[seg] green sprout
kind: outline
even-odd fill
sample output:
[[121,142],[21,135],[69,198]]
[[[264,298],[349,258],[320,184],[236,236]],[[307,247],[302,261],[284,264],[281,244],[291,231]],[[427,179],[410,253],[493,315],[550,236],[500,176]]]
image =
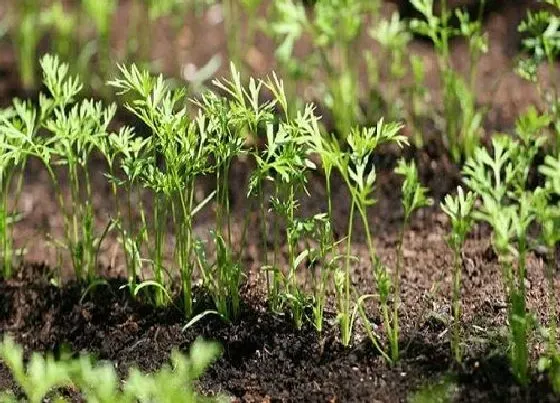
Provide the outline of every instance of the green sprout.
[[28,145],[33,139],[38,130],[36,110],[28,103],[15,99],[11,108],[0,111],[0,148],[1,152],[0,163],[0,190],[1,194],[0,209],[0,244],[2,260],[2,277],[6,279],[11,277],[13,273],[13,259],[17,252],[13,246],[13,227],[19,216],[11,210],[9,200],[12,199],[12,209],[16,208],[20,197],[23,183],[23,174],[28,157]]
[[[534,82],[539,82],[538,90],[547,107],[556,131],[554,146],[556,153],[560,148],[560,96],[556,78],[557,74],[555,66],[555,62],[560,52],[560,17],[552,11],[559,12],[560,4],[557,0],[544,0],[551,6],[551,10],[547,9],[527,12],[527,18],[519,25],[518,30],[525,35],[523,42],[524,49],[531,53],[529,57],[520,59],[516,70],[521,77]],[[546,63],[549,75],[549,84],[545,89],[538,79],[537,68],[542,63]]]
[[556,393],[560,393],[560,355],[558,350],[556,317],[557,318],[555,279],[555,249],[560,240],[560,203],[551,201],[560,194],[560,158],[549,155],[545,158],[544,164],[539,167],[539,172],[545,176],[545,186],[536,190],[536,202],[534,206],[536,217],[541,229],[541,242],[546,251],[545,272],[548,284],[548,326],[547,331],[548,339],[546,355],[539,360],[539,366],[540,370],[548,369],[553,387]]
[[[280,124],[276,131],[271,124],[267,129],[267,151],[265,159],[258,159],[259,171],[266,174],[265,178],[274,183],[274,192],[270,200],[272,210],[275,214],[274,229],[274,253],[272,265],[273,280],[272,285],[273,309],[278,301],[274,298],[287,299],[293,315],[294,322],[297,328],[302,328],[304,309],[306,298],[297,283],[297,270],[306,257],[307,250],[297,254],[296,248],[298,239],[305,234],[303,223],[295,216],[299,205],[297,198],[298,193],[305,191],[307,169],[314,169],[314,165],[308,157],[305,142],[306,136],[305,125],[313,115],[313,108],[309,105],[304,112],[293,120],[289,120]],[[283,278],[278,267],[279,251],[279,233],[280,219],[285,226],[285,237],[288,248],[288,274],[284,280],[285,290],[278,293],[279,280]]]
[[[271,121],[274,102],[260,102],[259,98],[264,82],[251,79],[247,88],[242,87],[240,74],[232,62],[231,67],[231,79],[213,80],[214,85],[225,92],[226,96],[218,96],[214,91],[207,91],[195,104],[200,107],[201,113],[208,118],[207,130],[209,134],[208,148],[213,159],[217,182],[216,195],[216,230],[212,235],[217,251],[217,259],[215,264],[210,264],[202,252],[199,240],[197,256],[205,281],[216,303],[219,314],[228,320],[237,318],[239,311],[239,287],[242,276],[241,265],[238,258],[244,246],[249,215],[246,216],[242,239],[235,241],[232,237],[232,216],[230,208],[230,171],[232,163],[238,157],[247,153],[246,143],[256,136],[257,129]],[[235,254],[234,241],[240,245],[239,253]]]
[[441,205],[442,210],[448,215],[451,221],[451,233],[448,239],[448,243],[454,253],[453,264],[452,310],[453,320],[453,326],[451,340],[451,347],[456,363],[462,362],[461,335],[461,273],[463,264],[462,259],[462,251],[466,237],[472,228],[474,222],[472,214],[474,206],[475,196],[471,191],[465,194],[462,187],[458,185],[456,196],[447,195]]
[[[452,14],[448,9],[446,0],[441,1],[441,12],[439,16],[434,13],[434,0],[411,0],[412,5],[422,14],[423,20],[415,19],[411,21],[411,29],[421,35],[427,36],[434,45],[437,56],[443,92],[443,109],[445,140],[453,158],[457,162],[472,156],[481,136],[482,128],[483,113],[477,109],[475,94],[475,88],[477,67],[481,54],[488,52],[488,39],[486,34],[482,32],[482,18],[485,2],[481,0],[477,20],[471,20],[469,14],[458,9],[454,11],[460,23],[459,30],[450,25]],[[456,36],[462,36],[468,39],[470,63],[468,80],[464,80],[452,66],[450,54],[450,40]]]
[[[399,133],[402,126],[397,123],[385,123],[381,118],[375,127],[354,128],[348,135],[347,140],[349,147],[349,153],[336,153],[336,166],[349,190],[351,198],[348,226],[345,266],[344,273],[340,269],[335,275],[335,281],[339,304],[339,321],[342,345],[348,346],[351,339],[353,319],[351,276],[351,246],[354,224],[354,216],[357,209],[365,230],[370,258],[370,263],[376,272],[379,264],[367,216],[367,209],[376,202],[373,196],[375,188],[376,172],[373,160],[374,152],[379,145],[386,143],[394,143],[400,146],[407,144],[407,138]],[[340,150],[340,146],[333,146],[331,150]],[[377,278],[378,288],[381,280]]]
[[[393,311],[392,318],[386,314],[384,314],[386,328],[389,336],[391,356],[392,362],[396,362],[399,357],[399,323],[398,316],[400,305],[400,274],[404,258],[403,251],[404,236],[413,212],[421,208],[433,205],[433,200],[427,196],[428,189],[420,184],[416,165],[413,160],[408,164],[404,159],[400,159],[395,170],[396,173],[404,177],[402,188],[402,204],[404,211],[404,219],[399,238],[397,249],[397,258],[396,269],[393,278]],[[381,290],[379,291],[382,304],[382,310],[386,312],[387,295]],[[382,274],[381,277],[387,276]]]
[[14,37],[14,41],[16,46],[17,58],[22,85],[25,90],[30,91],[36,88],[36,82],[37,66],[36,62],[37,56],[37,48],[42,36],[42,30],[40,26],[41,4],[40,0],[23,0],[16,2],[14,13],[16,22]]
[[155,284],[147,281],[138,287],[153,286],[156,306],[165,304],[166,286],[164,265],[166,224],[169,219],[173,224],[175,239],[173,254],[180,273],[185,315],[189,317],[193,315],[192,298],[192,279],[194,251],[193,218],[211,198],[213,194],[197,204],[194,197],[196,178],[211,171],[206,125],[207,121],[202,114],[193,122],[188,116],[186,108],[186,94],[183,90],[171,91],[161,76],[153,77],[133,65],[129,68],[120,66],[122,77],[108,83],[119,90],[118,95],[128,94],[134,99],[125,105],[150,128],[152,134],[148,143],[139,179],[142,186],[152,191],[154,196],[153,219],[153,240],[150,252]]
[[[197,339],[191,345],[189,354],[185,355],[177,351],[172,351],[170,363],[165,365],[153,374],[145,374],[134,368],[130,371],[122,386],[113,363],[95,363],[91,357],[82,354],[77,360],[64,357],[60,360],[56,360],[50,355],[45,356],[34,352],[27,364],[24,359],[24,353],[22,347],[16,344],[11,337],[5,337],[0,344],[0,357],[9,369],[15,381],[30,403],[39,403],[52,396],[57,401],[66,401],[57,389],[64,387],[70,387],[80,392],[86,401],[104,403],[126,403],[156,401],[168,403],[180,401],[191,403],[202,401],[223,401],[222,397],[211,399],[203,399],[195,389],[194,383],[218,357],[221,351],[219,345]],[[15,402],[19,401],[12,393],[0,392],[0,400],[4,402]]]
[[117,0],[82,0],[82,7],[85,17],[93,21],[97,32],[97,45],[98,67],[100,69],[101,79],[97,82],[92,77],[92,87],[97,90],[103,93],[107,90],[104,84],[105,78],[110,76],[113,66],[111,62],[112,58],[111,53],[111,38],[112,20],[117,7]]
[[[106,232],[99,238],[95,237],[95,231],[93,219],[92,190],[88,162],[92,153],[108,135],[107,128],[116,110],[115,104],[107,108],[100,103],[88,99],[76,104],[75,99],[82,87],[79,79],[68,76],[69,66],[60,62],[57,56],[46,55],[40,60],[43,71],[43,81],[50,96],[40,94],[40,111],[27,111],[25,131],[19,130],[23,142],[21,150],[40,159],[46,168],[55,188],[59,207],[63,215],[64,233],[64,241],[61,245],[69,252],[76,277],[80,280],[93,281],[95,277],[97,252]],[[62,189],[60,173],[56,166],[65,167],[70,189],[70,201],[65,200]],[[41,137],[32,135],[40,128],[45,130],[51,135]]]
[[[357,41],[364,27],[363,20],[371,14],[376,14],[379,5],[379,1],[345,0],[314,2],[312,17],[308,17],[304,5],[292,0],[282,0],[274,2],[273,15],[274,20],[270,28],[270,34],[277,42],[276,57],[285,73],[291,77],[293,82],[307,80],[312,81],[320,71],[326,74],[327,80],[325,88],[317,88],[332,114],[338,135],[344,140],[352,127],[363,118],[359,104],[358,67],[359,63],[353,63],[358,57]],[[298,60],[294,55],[295,44],[305,35],[309,35],[315,46],[313,51],[305,60]],[[295,95],[295,87],[289,89],[290,96]]]
[[[123,247],[129,289],[132,295],[138,286],[137,281],[142,265],[140,253],[142,243],[145,239],[147,229],[143,203],[139,201],[137,210],[141,216],[141,225],[137,225],[134,217],[132,200],[133,194],[137,194],[137,190],[146,159],[145,153],[149,139],[144,139],[135,136],[133,129],[123,126],[117,133],[112,133],[100,145],[99,150],[106,160],[108,167],[108,171],[105,175],[109,180],[114,201],[116,213],[113,221],[119,233],[119,240]],[[126,204],[125,211],[122,211],[119,188],[123,188],[126,193]],[[122,171],[122,175],[118,175],[118,168]]]
[[493,230],[492,244],[499,258],[508,305],[508,315],[510,331],[510,356],[513,374],[522,385],[526,385],[528,381],[528,362],[529,358],[528,341],[532,320],[526,309],[526,259],[529,248],[528,229],[537,219],[534,208],[539,195],[527,190],[527,181],[531,164],[539,148],[544,142],[544,137],[535,131],[529,132],[520,131],[524,118],[518,120],[518,140],[503,136],[496,136],[492,139],[493,155],[482,147],[477,149],[473,158],[469,159],[463,170],[465,182],[481,200],[481,206],[473,212],[474,218],[489,223]]

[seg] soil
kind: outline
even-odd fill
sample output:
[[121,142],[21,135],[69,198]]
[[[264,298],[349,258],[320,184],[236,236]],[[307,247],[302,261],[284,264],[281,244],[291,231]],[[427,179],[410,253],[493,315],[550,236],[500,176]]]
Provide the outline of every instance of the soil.
[[[416,214],[405,236],[400,319],[403,351],[401,361],[391,369],[357,328],[352,348],[344,349],[339,342],[333,307],[328,307],[326,328],[321,336],[309,327],[297,331],[288,316],[269,313],[264,303],[262,277],[259,273],[261,235],[257,219],[251,221],[249,242],[243,256],[249,278],[243,287],[244,305],[239,321],[228,324],[210,316],[182,332],[185,320],[175,305],[160,310],[131,298],[121,289],[123,269],[116,237],[110,236],[102,247],[99,262],[108,283],[83,297],[84,288],[67,277],[60,287],[51,282],[58,257],[44,235],[60,236],[61,221],[46,171],[34,160],[27,169],[25,184],[19,207],[24,217],[16,226],[15,244],[28,250],[14,279],[0,281],[0,334],[11,333],[26,351],[92,353],[100,359],[114,361],[121,376],[133,365],[150,372],[162,366],[174,347],[187,351],[191,342],[199,336],[220,342],[224,354],[200,380],[200,389],[207,394],[224,394],[236,401],[405,402],[417,391],[426,391],[433,402],[438,388],[448,390],[450,399],[460,402],[555,402],[547,377],[534,371],[529,387],[522,391],[509,371],[506,347],[506,307],[499,268],[491,247],[487,228],[477,227],[466,244],[463,269],[463,339],[465,343],[465,364],[457,368],[451,359],[448,333],[452,255],[445,241],[449,224],[444,214],[435,206]],[[490,33],[491,52],[482,59],[478,83],[479,101],[490,108],[486,124],[487,130],[508,130],[525,106],[538,102],[533,85],[522,81],[512,71],[513,60],[521,43],[515,28],[531,1],[502,5],[497,0],[485,18],[485,27]],[[396,243],[403,216],[399,206],[399,183],[392,171],[401,150],[383,149],[378,158],[378,202],[369,216],[377,248],[384,263],[394,268]],[[432,126],[426,126],[427,145],[421,149],[408,148],[404,153],[417,161],[422,179],[437,202],[460,183],[459,168],[450,161]],[[209,17],[185,28],[182,40],[166,41],[164,32],[155,53],[163,55],[177,47],[182,60],[200,66],[210,55],[224,51],[223,33],[218,25],[208,30]],[[528,307],[542,323],[547,323],[547,298],[542,255],[530,254],[528,265]],[[91,162],[97,227],[103,230],[112,209],[110,190],[101,173],[105,168],[99,158]],[[0,104],[7,104],[13,95],[20,95],[12,50],[4,42],[0,47]],[[250,207],[245,197],[248,164],[239,162],[233,172],[232,208],[240,221]],[[302,198],[301,212],[305,216],[325,209],[323,178],[319,174],[310,179],[309,190],[313,197]],[[335,231],[344,234],[348,215],[348,196],[339,180],[334,180]],[[427,61],[430,88],[437,88],[434,54],[426,42],[416,39],[411,47]],[[353,283],[359,293],[372,292],[373,284],[369,267],[363,264],[353,267]],[[257,39],[261,57],[254,70],[259,74],[273,67],[266,37]],[[357,231],[354,248],[363,263],[368,260],[363,234]],[[13,379],[0,361],[0,389],[14,388]],[[201,216],[196,231],[204,235],[211,224],[211,212]],[[455,43],[453,56],[459,65],[466,56],[464,43]],[[367,314],[383,333],[377,309],[371,305]],[[207,298],[199,291],[197,309],[201,311],[210,306]],[[544,347],[541,340],[535,340],[531,358],[536,359]],[[195,41],[197,30],[206,30],[206,41]],[[397,6],[386,5],[388,13]],[[555,284],[560,291],[560,275]],[[81,397],[69,394],[76,401]]]

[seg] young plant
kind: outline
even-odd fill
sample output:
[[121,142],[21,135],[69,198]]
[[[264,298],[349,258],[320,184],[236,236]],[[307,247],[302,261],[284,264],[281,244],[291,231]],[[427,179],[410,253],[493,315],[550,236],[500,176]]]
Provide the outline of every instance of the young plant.
[[[318,118],[313,118],[306,124],[307,140],[307,146],[310,153],[319,157],[325,180],[325,189],[327,200],[327,212],[323,219],[315,238],[319,240],[319,248],[312,251],[322,263],[319,273],[314,279],[314,296],[313,315],[315,328],[320,332],[322,328],[325,284],[328,279],[330,273],[334,273],[334,281],[340,312],[345,306],[344,289],[345,283],[344,272],[337,267],[338,263],[345,256],[338,254],[338,245],[345,240],[336,241],[332,224],[333,220],[332,189],[331,183],[333,170],[341,159],[343,154],[335,137],[325,136],[318,123]],[[353,322],[352,317],[349,322]]]
[[443,212],[448,215],[451,221],[451,233],[448,238],[448,243],[454,254],[453,262],[452,301],[453,328],[451,338],[451,347],[455,361],[459,364],[462,360],[461,335],[461,275],[463,263],[462,258],[462,252],[466,236],[471,230],[474,222],[472,213],[474,208],[475,194],[469,191],[466,195],[462,187],[458,185],[456,196],[447,195],[441,205]]
[[[336,153],[336,166],[349,190],[351,197],[348,225],[345,266],[344,272],[339,270],[335,275],[335,280],[339,310],[339,322],[341,333],[341,341],[344,346],[350,345],[353,319],[351,276],[351,246],[354,223],[354,215],[357,209],[365,230],[372,268],[377,274],[379,263],[374,245],[367,215],[367,209],[375,203],[373,196],[376,174],[375,166],[373,162],[374,153],[378,146],[384,143],[394,143],[400,146],[407,144],[407,138],[399,133],[402,126],[397,123],[385,123],[381,118],[375,127],[354,128],[349,134],[347,140],[349,147],[349,153]],[[376,278],[378,288],[382,279]],[[332,150],[339,150],[341,147],[335,146]]]
[[[454,11],[461,25],[459,29],[453,28],[450,24],[452,13],[448,9],[446,0],[441,1],[441,11],[439,16],[434,13],[434,0],[411,0],[412,5],[423,15],[423,20],[415,19],[411,21],[411,28],[417,33],[428,37],[433,42],[437,56],[441,79],[445,140],[453,158],[457,162],[472,155],[479,142],[481,134],[483,113],[477,109],[475,95],[476,91],[475,87],[477,67],[480,56],[488,51],[488,39],[486,34],[482,32],[482,15],[486,1],[481,1],[477,20],[471,20],[469,14],[458,9]],[[464,80],[452,66],[450,54],[450,40],[456,36],[462,36],[468,40],[470,61],[468,80]]]
[[505,136],[496,136],[492,139],[493,155],[482,147],[477,149],[473,158],[468,161],[464,168],[465,183],[482,199],[481,207],[472,214],[476,219],[488,222],[493,229],[492,244],[499,258],[508,305],[508,315],[510,331],[510,356],[513,374],[523,386],[528,383],[528,340],[532,319],[527,315],[525,282],[526,268],[526,258],[529,247],[528,238],[528,227],[537,219],[533,207],[537,196],[532,192],[527,190],[527,184],[529,169],[539,147],[543,142],[543,137],[534,132],[530,133],[518,132],[521,142]]
[[327,300],[327,286],[331,274],[336,266],[338,260],[342,257],[336,253],[336,248],[337,244],[333,241],[333,232],[329,214],[321,213],[313,216],[309,226],[312,232],[312,238],[318,241],[318,247],[313,248],[309,246],[305,249],[309,250],[308,258],[310,262],[309,267],[312,272],[313,283],[312,316],[312,322],[317,332],[321,333],[323,331],[324,313],[325,307]]
[[[40,112],[29,111],[24,133],[20,130],[21,138],[25,145],[21,148],[28,154],[36,156],[43,162],[54,185],[58,203],[63,216],[64,243],[60,244],[65,247],[70,255],[73,269],[79,280],[93,281],[96,269],[96,257],[102,238],[95,238],[90,174],[88,170],[88,161],[91,154],[99,145],[107,135],[107,128],[116,110],[115,104],[105,109],[102,104],[89,100],[75,103],[75,98],[83,86],[78,79],[68,76],[69,66],[60,62],[57,56],[46,55],[40,60],[43,71],[43,81],[50,95],[40,94]],[[70,190],[70,201],[65,200],[62,190],[60,172],[55,166],[65,167]],[[38,129],[43,129],[51,135],[41,137],[32,135]]]
[[115,13],[117,6],[117,0],[82,0],[83,17],[93,21],[97,34],[96,42],[97,46],[97,57],[98,67],[100,71],[100,79],[93,75],[91,84],[93,88],[107,95],[106,92],[105,79],[109,77],[113,68],[111,52],[111,35],[112,19]]
[[[220,354],[220,348],[217,344],[196,340],[192,343],[188,357],[174,350],[171,354],[171,362],[152,374],[145,374],[133,368],[122,386],[113,363],[94,363],[91,357],[82,354],[78,359],[67,359],[55,360],[51,355],[43,356],[37,353],[33,353],[29,362],[25,364],[23,349],[9,337],[5,337],[0,344],[0,357],[9,369],[15,381],[30,403],[39,403],[52,396],[58,401],[66,401],[56,389],[63,387],[70,387],[81,393],[85,401],[104,403],[126,403],[154,401],[168,403],[180,401],[190,403],[199,402],[201,398],[195,390],[194,383]],[[19,401],[11,392],[0,391],[0,400],[4,402],[15,402]],[[213,400],[205,399],[205,401],[222,401],[221,396]]]
[[[327,80],[326,88],[316,88],[321,93],[320,97],[331,112],[336,130],[341,139],[345,138],[355,124],[360,122],[362,115],[359,104],[360,93],[358,83],[358,63],[353,62],[359,58],[357,43],[364,26],[363,22],[370,14],[377,15],[378,1],[349,0],[319,1],[314,3],[312,17],[308,17],[304,6],[292,0],[281,0],[274,3],[274,20],[269,32],[278,42],[276,56],[283,70],[296,82],[304,80],[312,81],[319,72],[326,74]],[[294,45],[305,35],[309,35],[315,45],[314,51],[302,62],[294,57]],[[290,95],[295,95],[295,88],[289,88]]]
[[[135,190],[139,185],[140,179],[147,160],[145,152],[150,138],[143,139],[134,135],[134,130],[128,127],[123,127],[116,133],[111,133],[100,145],[99,150],[106,160],[108,167],[107,177],[110,183],[115,206],[115,215],[112,220],[119,233],[119,240],[123,247],[129,290],[133,295],[138,286],[137,282],[142,265],[140,253],[147,229],[145,215],[145,210],[141,199],[134,209],[141,215],[140,225],[136,224],[132,202],[133,194],[138,197]],[[126,204],[124,212],[120,204],[121,194],[118,189],[124,189]],[[123,174],[118,174],[118,167]]]
[[[541,96],[545,102],[555,128],[554,148],[556,153],[560,148],[560,96],[557,81],[557,72],[554,64],[560,53],[560,18],[557,13],[560,9],[560,2],[556,0],[545,0],[544,2],[550,5],[550,9],[528,12],[527,17],[519,26],[517,30],[527,36],[523,39],[523,46],[526,51],[530,52],[530,56],[519,60],[517,71],[521,77],[534,82],[539,82],[538,89]],[[548,84],[545,88],[538,79],[537,68],[542,63],[546,63],[548,71]]]
[[[280,123],[277,130],[270,124],[267,129],[267,151],[265,159],[257,159],[261,176],[273,181],[274,187],[274,192],[271,198],[272,210],[275,214],[274,223],[274,255],[271,268],[273,273],[272,294],[273,299],[279,285],[283,285],[283,290],[278,293],[279,300],[286,300],[292,312],[293,319],[297,329],[301,328],[307,299],[297,283],[297,270],[306,258],[309,251],[305,250],[298,254],[296,249],[298,240],[305,235],[307,227],[304,222],[296,217],[296,212],[299,207],[297,196],[300,192],[305,191],[307,170],[316,168],[308,156],[305,144],[307,122],[312,118],[314,111],[312,106],[308,105],[304,112],[295,118]],[[285,227],[285,235],[288,251],[288,272],[284,279],[281,273],[278,260],[280,247],[279,220]],[[278,280],[282,280],[282,284],[278,284]]]
[[[401,187],[402,197],[402,204],[404,211],[404,220],[401,229],[397,246],[397,256],[396,269],[391,282],[393,285],[393,310],[392,315],[387,313],[387,304],[388,296],[386,292],[387,287],[382,287],[379,291],[382,308],[384,315],[385,326],[387,330],[390,346],[391,361],[394,363],[399,360],[399,338],[400,330],[398,317],[400,305],[400,275],[404,259],[403,252],[404,235],[410,221],[412,213],[421,208],[429,206],[433,204],[433,200],[427,196],[428,189],[420,184],[418,176],[418,172],[414,161],[407,163],[404,158],[399,160],[395,172],[405,178]],[[388,278],[388,273],[381,273],[380,278]]]
[[40,22],[41,10],[41,0],[21,0],[15,2],[14,9],[15,20],[14,33],[14,43],[16,47],[17,59],[21,81],[24,90],[30,91],[36,88],[36,79],[37,67],[36,63],[37,57],[37,47],[42,35],[42,31]]
[[14,100],[13,107],[0,111],[0,249],[2,260],[2,277],[6,279],[12,276],[13,270],[13,259],[17,252],[13,246],[13,227],[19,216],[13,211],[17,206],[21,193],[24,172],[28,156],[28,150],[29,142],[33,141],[38,128],[36,110],[28,103],[18,100]]
[[141,72],[133,65],[129,68],[120,66],[122,77],[109,83],[118,90],[119,95],[127,94],[134,99],[125,106],[142,120],[152,132],[146,145],[147,149],[140,177],[141,184],[152,192],[154,197],[153,210],[153,240],[150,244],[150,254],[154,277],[153,281],[145,282],[138,287],[153,286],[156,305],[164,305],[167,287],[165,280],[164,260],[166,248],[165,235],[168,220],[172,222],[175,238],[173,253],[181,278],[184,311],[187,318],[193,315],[192,298],[192,279],[194,251],[193,219],[197,212],[212,198],[213,194],[197,204],[194,197],[196,178],[211,171],[206,125],[206,119],[201,115],[193,121],[188,117],[186,107],[186,94],[183,90],[171,91],[161,77],[152,77],[145,71]]
[[552,201],[560,195],[560,158],[549,155],[545,158],[544,164],[539,167],[539,172],[545,176],[545,186],[534,192],[541,197],[536,196],[536,202],[534,206],[536,217],[541,229],[540,243],[546,248],[545,273],[548,284],[548,326],[546,330],[548,338],[546,355],[539,360],[539,369],[548,370],[555,393],[560,393],[560,354],[558,350],[557,329],[557,305],[555,282],[555,249],[560,240],[560,203]]
[[[197,249],[197,256],[206,285],[214,299],[219,313],[227,320],[235,319],[239,313],[239,289],[242,276],[242,268],[238,259],[245,244],[246,230],[242,231],[241,239],[235,241],[232,237],[232,221],[230,206],[230,171],[233,160],[247,153],[246,143],[254,138],[258,129],[272,120],[273,102],[259,102],[260,95],[264,82],[250,79],[248,87],[244,88],[241,83],[241,77],[235,66],[231,64],[232,79],[214,80],[214,85],[225,92],[226,96],[220,96],[209,90],[195,104],[200,107],[202,115],[208,118],[206,130],[209,134],[208,149],[211,154],[216,175],[216,228],[212,235],[217,251],[217,261],[213,264],[209,263],[205,256],[200,240]],[[239,245],[239,253],[235,253],[234,242]],[[243,228],[247,226],[248,214]]]

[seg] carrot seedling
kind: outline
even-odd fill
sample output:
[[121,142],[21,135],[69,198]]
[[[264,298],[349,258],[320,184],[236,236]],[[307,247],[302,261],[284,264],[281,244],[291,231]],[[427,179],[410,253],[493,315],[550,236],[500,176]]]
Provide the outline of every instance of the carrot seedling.
[[448,215],[451,221],[451,233],[448,237],[447,243],[453,251],[452,302],[452,309],[453,323],[451,335],[451,347],[455,361],[459,363],[462,361],[461,334],[461,285],[462,281],[461,276],[463,264],[462,255],[465,240],[467,235],[471,230],[474,222],[472,214],[474,206],[475,194],[469,191],[465,194],[462,187],[458,185],[456,196],[447,195],[441,205],[443,212]]

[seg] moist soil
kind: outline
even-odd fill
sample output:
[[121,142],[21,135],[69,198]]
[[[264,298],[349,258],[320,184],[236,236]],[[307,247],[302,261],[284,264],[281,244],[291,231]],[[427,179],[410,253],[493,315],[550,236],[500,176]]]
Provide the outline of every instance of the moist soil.
[[[114,235],[108,237],[101,250],[99,262],[108,285],[98,287],[84,296],[84,287],[62,271],[63,285],[55,286],[56,253],[48,244],[45,234],[60,235],[62,221],[46,173],[36,161],[30,162],[18,211],[24,213],[14,232],[16,247],[25,247],[28,253],[13,279],[0,281],[0,334],[11,334],[27,351],[51,352],[57,356],[66,351],[91,353],[101,360],[112,360],[123,378],[131,366],[153,372],[168,360],[173,348],[185,351],[196,337],[219,341],[223,348],[221,357],[198,382],[201,392],[210,395],[222,394],[238,401],[396,402],[408,400],[415,392],[423,391],[428,401],[436,401],[440,394],[458,402],[537,402],[556,401],[546,376],[533,372],[529,387],[522,391],[510,374],[507,353],[506,305],[497,258],[491,248],[488,228],[478,226],[469,238],[464,252],[463,277],[463,315],[464,365],[456,366],[450,356],[449,336],[452,254],[445,242],[450,223],[436,206],[416,214],[405,234],[400,318],[402,358],[393,368],[388,366],[368,341],[358,322],[352,346],[346,349],[339,344],[334,307],[327,307],[325,331],[319,335],[309,326],[297,331],[288,315],[271,314],[265,304],[260,258],[262,237],[258,220],[251,220],[248,243],[243,255],[248,277],[243,287],[244,303],[239,320],[229,324],[209,315],[183,332],[185,320],[177,303],[158,310],[143,301],[133,301],[124,288],[122,261]],[[538,102],[533,86],[518,79],[511,70],[520,39],[514,29],[532,1],[496,2],[485,18],[485,29],[489,31],[491,52],[482,58],[477,86],[479,102],[489,108],[486,124],[488,130],[510,130],[516,116],[528,105]],[[421,149],[383,149],[378,158],[378,202],[369,215],[378,253],[391,270],[394,266],[396,245],[403,218],[398,189],[400,182],[392,172],[399,154],[416,159],[422,179],[437,202],[460,183],[460,170],[448,157],[433,124],[425,124],[426,145]],[[184,28],[182,40],[170,41],[158,32],[157,55],[172,52],[179,45],[182,61],[202,65],[210,55],[224,51],[223,31],[202,21]],[[528,307],[541,323],[547,323],[547,299],[543,257],[533,253],[529,255],[527,281]],[[105,168],[99,158],[91,162],[97,228],[102,231],[112,210],[109,187],[101,173]],[[23,95],[17,83],[14,54],[4,43],[0,47],[0,104],[7,105],[13,95]],[[233,168],[231,204],[239,223],[252,207],[244,198],[249,164],[241,162]],[[320,174],[309,179],[310,196],[302,199],[301,214],[307,216],[325,209],[325,189]],[[347,230],[348,196],[336,177],[333,184],[335,213],[333,219],[334,231],[341,235]],[[434,53],[425,41],[415,39],[411,48],[422,56],[428,67],[427,75],[430,88],[437,88]],[[375,292],[370,268],[363,264],[352,267],[353,286],[361,294]],[[252,66],[257,74],[270,71],[272,58],[266,38],[258,38],[259,62]],[[353,251],[367,263],[367,249],[358,225]],[[0,361],[0,389],[16,388],[7,368]],[[201,214],[196,231],[206,235],[211,225],[212,213]],[[366,311],[380,334],[385,333],[374,304]],[[456,43],[453,56],[460,66],[467,57],[464,43]],[[199,312],[212,307],[208,298],[199,290],[195,304]],[[542,340],[533,340],[533,363],[544,349]],[[193,40],[198,29],[206,33],[204,41]],[[78,402],[81,397],[67,390],[68,396]],[[556,287],[560,290],[560,277],[556,275]],[[128,121],[130,117],[119,115],[120,121]],[[302,282],[310,274],[302,272]]]

